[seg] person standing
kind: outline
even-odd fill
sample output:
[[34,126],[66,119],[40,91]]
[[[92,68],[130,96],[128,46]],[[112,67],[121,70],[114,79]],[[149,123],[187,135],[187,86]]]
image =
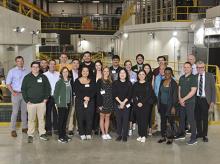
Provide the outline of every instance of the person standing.
[[[71,138],[74,134],[74,128],[76,129],[77,124],[76,119],[75,104],[75,96],[73,92],[73,98],[72,107],[70,108],[68,120],[67,124],[68,128],[68,134]],[[80,63],[78,59],[73,59],[72,62],[72,70],[70,71],[71,75],[71,84],[73,90],[73,86],[75,81],[78,77],[79,69],[79,63]]]
[[51,89],[50,84],[46,76],[42,74],[39,73],[40,69],[40,66],[38,62],[35,61],[31,63],[31,73],[27,74],[24,78],[21,89],[23,98],[27,104],[28,118],[28,143],[32,143],[35,130],[36,122],[36,117],[37,115],[38,123],[38,129],[40,137],[40,139],[47,141],[48,139],[45,128],[45,121],[44,119],[46,111],[46,103],[51,93]]
[[79,78],[77,79],[76,80],[73,86],[75,95],[76,96],[75,101],[76,114],[77,118],[78,124],[79,133],[81,140],[91,140],[92,127],[94,114],[95,106],[95,105],[96,83],[91,79],[89,77],[89,70],[87,66],[83,66],[79,74]]
[[118,55],[114,55],[112,58],[112,66],[110,68],[111,73],[112,77],[112,81],[114,81],[118,80],[118,75],[119,71],[123,68],[121,67],[120,66],[120,57]]
[[152,99],[154,94],[153,87],[152,89],[151,83],[146,82],[146,73],[144,70],[140,70],[137,74],[138,78],[138,82],[136,82],[133,86],[132,90],[132,94],[133,106],[136,111],[137,120],[138,126],[138,132],[139,138],[138,136],[137,141],[139,141],[143,143],[146,141],[147,133],[147,129],[149,121],[148,122],[149,117],[151,104],[153,103]]
[[[46,133],[48,136],[52,136],[52,129],[55,134],[57,134],[58,130],[58,121],[57,110],[55,106],[54,95],[55,86],[58,80],[59,80],[59,76],[60,76],[59,72],[55,71],[56,61],[54,60],[49,60],[49,70],[43,74],[48,78],[51,88],[51,94],[46,104],[46,126],[45,124]],[[52,119],[53,117],[53,121]]]
[[144,63],[143,65],[144,61],[144,57],[143,54],[138,54],[136,57],[137,64],[132,67],[132,71],[136,72],[136,73],[144,68]]
[[62,53],[59,58],[60,60],[60,64],[56,64],[56,71],[60,72],[63,67],[67,67],[70,71],[72,69],[72,65],[68,63],[68,58],[67,54],[63,53]]
[[42,73],[47,72],[49,68],[48,65],[48,61],[46,59],[42,59],[41,61],[40,59],[40,73]]
[[66,128],[69,111],[70,106],[71,108],[72,98],[72,87],[70,82],[69,73],[70,73],[67,67],[63,67],[61,70],[60,74],[60,78],[58,82],[56,84],[54,92],[54,97],[56,105],[58,109],[58,131],[59,135],[58,142],[65,143],[69,142],[71,139],[66,134]]
[[196,134],[196,130],[195,111],[195,100],[198,82],[197,83],[198,80],[195,75],[192,74],[192,67],[191,63],[187,62],[185,62],[184,67],[184,75],[180,77],[179,82],[179,89],[178,94],[180,107],[179,111],[180,119],[179,133],[176,137],[176,140],[181,139],[185,139],[185,131],[186,117],[187,115],[187,119],[190,126],[191,131],[191,135],[190,140],[186,143],[189,145],[193,145],[197,143]]
[[178,103],[178,86],[176,82],[172,77],[173,77],[173,72],[172,68],[168,67],[165,70],[165,79],[162,80],[159,88],[158,99],[158,110],[160,114],[161,118],[161,134],[162,138],[157,142],[160,143],[166,142],[166,139],[168,139],[167,144],[172,144],[174,136],[167,136],[166,132],[167,128],[167,121],[172,130],[174,127],[175,119],[176,107]]
[[166,68],[167,63],[166,62],[166,58],[163,56],[159,56],[157,57],[157,61],[159,65],[159,66],[153,70],[153,73],[155,77],[161,72],[159,72],[161,67],[162,66],[164,65]]
[[112,93],[113,91],[113,97],[115,104],[116,110],[115,108],[116,114],[117,128],[117,132],[118,136],[115,141],[119,141],[123,140],[125,142],[127,142],[128,129],[129,123],[129,117],[131,104],[132,87],[132,83],[130,82],[128,73],[126,69],[124,68],[122,68],[119,72],[119,78],[118,80],[113,82]]
[[214,107],[216,100],[216,93],[215,80],[212,74],[207,72],[205,72],[205,65],[203,61],[199,61],[195,64],[197,65],[198,74],[197,76],[198,80],[196,98],[196,102],[195,113],[196,117],[197,133],[197,138],[198,138],[202,137],[204,142],[208,142],[208,136],[207,138],[208,132],[208,117],[209,109],[211,109]]
[[11,93],[12,108],[11,123],[11,136],[13,137],[17,137],[16,127],[17,117],[19,109],[21,110],[22,129],[23,134],[24,133],[27,133],[28,128],[27,121],[27,107],[22,95],[21,90],[22,83],[23,79],[28,73],[27,69],[24,66],[24,60],[22,56],[17,56],[15,59],[16,67],[15,67],[10,70],[9,71],[6,79],[6,83],[7,87]]
[[100,114],[100,126],[102,134],[102,139],[105,140],[109,140],[113,138],[109,135],[109,128],[110,118],[111,112],[113,111],[113,107],[112,88],[112,82],[109,68],[108,67],[104,67],[102,73],[102,78],[98,80],[97,85],[97,104],[98,110]]

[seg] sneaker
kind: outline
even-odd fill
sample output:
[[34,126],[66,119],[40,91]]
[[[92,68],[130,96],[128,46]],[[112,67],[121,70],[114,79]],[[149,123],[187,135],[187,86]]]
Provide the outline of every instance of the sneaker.
[[140,142],[142,138],[143,137],[138,137],[136,140]]
[[73,137],[74,134],[73,131],[69,131],[68,134],[68,136]]
[[191,134],[191,129],[187,130],[186,129],[186,134],[189,135]]
[[72,138],[71,138],[66,135],[65,138],[68,142],[72,140]]
[[140,142],[145,143],[146,139],[146,137],[142,137],[140,141]]
[[132,136],[132,130],[130,129],[128,133],[128,136]]
[[40,134],[40,139],[46,141],[48,141],[49,140],[46,134],[42,134],[41,136]]
[[107,139],[110,140],[113,138],[108,134],[106,134]]
[[107,136],[104,134],[103,133],[102,138],[103,140],[107,140]]
[[33,137],[32,136],[28,136],[28,143],[33,143]]
[[63,138],[59,138],[58,141],[58,142],[63,143],[67,143],[68,141],[68,140]]
[[122,140],[122,136],[118,136],[116,139],[116,141],[121,141]]
[[91,135],[86,135],[86,139],[89,140],[93,139],[92,138]]
[[197,140],[191,140],[187,142],[187,145],[192,145],[197,144]]
[[84,135],[82,135],[80,136],[81,140],[86,140],[86,136]]
[[185,135],[177,135],[175,138],[175,140],[184,140],[185,139]]
[[148,136],[152,136],[152,133],[150,132],[149,131]]
[[135,130],[136,129],[136,125],[135,122],[132,126],[132,130]]

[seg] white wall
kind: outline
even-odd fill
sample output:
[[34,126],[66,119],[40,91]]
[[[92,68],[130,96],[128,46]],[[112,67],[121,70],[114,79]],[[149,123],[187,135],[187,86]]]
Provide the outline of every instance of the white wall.
[[[12,11],[2,7],[0,7],[0,23],[1,21],[0,28],[0,44],[33,44],[31,43],[36,44],[38,43],[38,41],[37,37],[32,38],[31,32],[34,31],[40,30],[41,29],[41,25],[40,21],[38,21],[23,15]],[[27,29],[22,33],[13,32],[13,29],[17,27],[23,27]]]
[[71,43],[77,50],[77,52],[81,52],[88,51],[95,52],[102,51],[107,52],[111,52],[111,47],[113,47],[112,36],[110,35],[82,35],[81,33],[81,43],[77,33],[73,35],[71,35]]
[[[135,61],[135,57],[138,53],[142,53],[145,57],[146,60],[152,60],[156,61],[156,58],[161,55],[168,55],[169,62],[177,62],[177,56],[180,56],[180,61],[185,61],[188,54],[192,53],[193,41],[193,34],[188,32],[189,27],[191,23],[178,23],[165,22],[161,23],[143,24],[139,25],[125,26],[121,32],[117,32],[116,34],[119,38],[115,40],[115,53],[121,56],[123,60],[129,59]],[[155,37],[154,39],[149,35],[150,31],[155,33]],[[173,31],[177,31],[177,36],[173,38]],[[128,38],[125,38],[122,33],[128,33]],[[155,61],[153,67],[156,67],[156,63]]]

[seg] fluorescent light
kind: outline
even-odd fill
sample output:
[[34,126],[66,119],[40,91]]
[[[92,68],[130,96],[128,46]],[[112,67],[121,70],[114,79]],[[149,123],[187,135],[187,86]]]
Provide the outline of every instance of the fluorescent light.
[[126,40],[128,37],[128,33],[124,33],[123,36]]
[[178,32],[177,34],[177,31],[174,31],[173,34],[173,36],[177,36]]
[[97,0],[95,0],[91,2],[95,3],[99,3],[101,2]]
[[57,3],[64,3],[64,1],[60,0],[58,0]]

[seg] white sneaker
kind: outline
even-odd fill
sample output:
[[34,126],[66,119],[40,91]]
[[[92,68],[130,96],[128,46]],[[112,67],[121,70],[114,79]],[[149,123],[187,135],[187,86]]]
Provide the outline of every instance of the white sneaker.
[[106,138],[109,140],[113,139],[112,138],[109,134],[106,134]]
[[136,125],[135,122],[132,126],[132,130],[135,130],[136,129]]
[[140,142],[145,143],[146,139],[146,137],[142,137],[140,141]]
[[107,140],[107,135],[103,134],[105,135],[102,135],[102,139],[105,140]]
[[86,139],[89,140],[93,139],[92,138],[91,135],[86,135]]
[[138,137],[137,140],[138,141],[140,142],[142,138],[143,137]]
[[82,135],[80,136],[81,140],[86,140],[86,136],[84,135]]
[[132,130],[129,130],[128,135],[128,136],[132,136]]

